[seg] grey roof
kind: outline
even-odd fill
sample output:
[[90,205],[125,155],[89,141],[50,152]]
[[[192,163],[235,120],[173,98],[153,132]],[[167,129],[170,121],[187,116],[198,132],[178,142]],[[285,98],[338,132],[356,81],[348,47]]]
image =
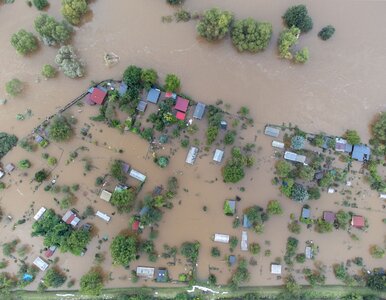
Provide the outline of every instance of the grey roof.
[[145,206],[140,210],[139,215],[141,216],[145,215],[149,210],[149,207],[147,206]]
[[200,102],[198,103],[197,104],[193,114],[193,118],[199,119],[201,120],[203,116],[205,111],[206,105]]
[[278,137],[280,133],[280,129],[275,127],[270,126],[266,126],[265,129],[264,134],[273,137]]
[[302,218],[306,219],[310,218],[311,213],[310,209],[303,207],[302,210]]
[[158,89],[153,88],[149,90],[147,97],[147,101],[151,103],[157,104],[158,100],[160,96],[160,90]]
[[159,269],[157,270],[156,281],[159,282],[167,282],[168,277],[168,273],[166,269]]
[[232,265],[236,263],[236,256],[232,255],[231,254],[228,258],[228,261],[230,265]]
[[145,112],[145,111],[147,107],[147,103],[144,101],[140,101],[138,104],[136,109],[139,111],[144,112]]
[[359,145],[354,145],[353,151],[352,154],[352,158],[357,160],[361,162],[367,160],[369,160],[371,152],[370,148],[365,145],[361,144]]
[[252,226],[252,224],[249,220],[246,214],[244,214],[243,217],[243,227],[246,228],[251,228]]
[[124,83],[124,82],[120,82],[122,83],[120,84],[118,92],[120,96],[123,96],[126,92],[128,88],[127,84]]

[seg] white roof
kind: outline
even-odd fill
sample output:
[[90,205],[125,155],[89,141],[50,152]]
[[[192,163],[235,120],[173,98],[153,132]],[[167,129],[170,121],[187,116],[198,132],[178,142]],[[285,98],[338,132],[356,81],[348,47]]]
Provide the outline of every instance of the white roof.
[[380,194],[380,198],[382,199],[386,199],[386,194]]
[[152,278],[153,278],[155,270],[154,268],[150,267],[137,267],[136,272],[137,276],[141,277]]
[[275,127],[267,126],[265,128],[264,134],[273,137],[278,137],[280,133],[280,129]]
[[298,162],[305,164],[306,158],[305,156],[296,154],[296,153],[288,151],[286,151],[284,155],[284,158],[291,161]]
[[36,221],[39,220],[46,211],[46,208],[45,207],[41,207],[34,217],[34,218]]
[[144,182],[146,180],[146,176],[143,174],[133,169],[131,169],[129,175],[130,176],[142,182]]
[[285,147],[284,143],[277,141],[272,141],[272,147],[278,148],[280,149],[284,149],[284,145]]
[[100,193],[100,198],[105,201],[109,202],[112,196],[112,193],[106,190],[102,190],[101,195]]
[[106,221],[107,222],[109,222],[111,218],[111,217],[104,213],[100,211],[98,211],[96,212],[96,216],[97,216]]
[[45,271],[48,267],[49,265],[42,259],[38,256],[33,262],[34,265],[38,267],[41,271]]
[[6,174],[4,172],[0,170],[0,179]]
[[241,250],[244,251],[248,251],[248,238],[247,233],[246,231],[242,231],[241,246]]
[[334,188],[328,188],[328,193],[332,194],[333,193],[335,192]]
[[213,158],[213,160],[217,162],[221,162],[223,158],[224,152],[223,150],[217,149],[216,148]]
[[313,254],[312,253],[312,248],[310,246],[306,246],[305,249],[305,255],[307,259],[312,259]]
[[215,234],[214,237],[214,241],[216,242],[225,243],[229,243],[230,237],[229,235],[223,234]]
[[273,274],[280,275],[282,270],[282,266],[278,264],[271,264],[271,273]]
[[76,227],[79,222],[80,222],[80,218],[76,216],[75,217],[71,222],[70,224],[74,227]]
[[187,155],[186,162],[187,163],[193,165],[196,159],[197,154],[198,152],[198,148],[194,147],[191,147]]

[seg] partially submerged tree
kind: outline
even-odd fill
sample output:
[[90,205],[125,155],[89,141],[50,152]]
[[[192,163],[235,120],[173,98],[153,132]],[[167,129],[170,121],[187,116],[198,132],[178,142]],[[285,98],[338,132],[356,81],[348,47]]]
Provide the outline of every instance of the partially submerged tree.
[[82,16],[88,11],[88,5],[86,0],[62,0],[62,6],[61,11],[63,16],[70,24],[75,25],[79,25],[81,21]]
[[179,78],[174,74],[167,74],[165,78],[165,90],[169,91],[170,92],[175,92],[179,90],[181,83]]
[[50,268],[46,273],[43,280],[44,280],[44,285],[46,285],[46,287],[50,287],[57,288],[63,285],[67,278],[62,272],[55,268]]
[[130,188],[121,190],[114,191],[114,192],[111,198],[111,204],[117,207],[118,211],[122,213],[123,212],[129,212],[132,210],[134,202],[136,195],[134,191]]
[[62,46],[58,51],[57,56],[56,54],[55,61],[56,63],[66,76],[72,78],[72,79],[85,76],[84,75],[84,65],[82,61],[78,58],[73,47],[69,46]]
[[69,140],[73,132],[71,126],[65,117],[61,115],[56,115],[51,121],[49,126],[48,129],[49,137],[55,141],[59,142]]
[[33,5],[39,10],[42,10],[48,6],[49,4],[47,0],[32,0]]
[[352,145],[356,145],[361,143],[360,137],[356,130],[347,130],[344,136],[345,140],[346,138],[349,144],[350,143]]
[[45,64],[42,69],[42,75],[46,78],[52,78],[56,76],[57,71],[53,66],[49,64]]
[[212,9],[205,11],[202,17],[197,26],[197,30],[199,35],[204,38],[208,41],[214,41],[219,40],[225,37],[229,30],[231,23],[233,20],[233,16],[230,12],[221,10],[217,8],[212,8]]
[[289,8],[288,8],[283,17],[285,23],[286,23],[287,27],[291,27],[294,26],[298,28],[303,32],[307,32],[311,30],[313,26],[313,22],[311,17],[308,15],[308,11],[305,5],[296,5]]
[[293,56],[291,52],[291,48],[297,43],[300,33],[300,29],[296,27],[292,26],[291,28],[283,30],[280,34],[279,39],[278,45],[279,49],[279,54],[281,58],[283,58],[291,60]]
[[124,266],[128,266],[130,262],[135,259],[138,251],[139,244],[135,236],[129,236],[117,235],[114,239],[110,246],[111,255],[113,260],[113,264],[118,264]]
[[319,37],[323,40],[327,40],[331,38],[334,34],[335,33],[335,29],[332,25],[328,25],[324,27],[323,27],[318,34]]
[[295,53],[294,57],[294,61],[297,63],[304,63],[308,61],[309,57],[309,51],[307,47],[305,47]]
[[308,191],[307,190],[303,185],[299,184],[294,184],[293,188],[292,189],[291,198],[296,201],[301,202],[305,201],[309,199]]
[[34,51],[37,49],[38,45],[36,37],[31,33],[23,29],[22,29],[15,33],[13,34],[11,38],[11,43],[18,53],[22,55],[25,55]]
[[12,96],[16,96],[20,94],[23,90],[24,89],[24,85],[19,79],[15,78],[6,83],[5,87],[8,94]]
[[60,44],[66,43],[70,39],[72,30],[70,26],[64,22],[59,22],[53,17],[49,16],[46,14],[41,14],[35,18],[34,25],[35,29],[40,36],[44,44],[51,46],[54,46]]
[[95,296],[99,295],[103,287],[103,278],[101,274],[99,272],[95,271],[89,271],[89,272],[81,277],[80,282],[80,293],[88,295]]

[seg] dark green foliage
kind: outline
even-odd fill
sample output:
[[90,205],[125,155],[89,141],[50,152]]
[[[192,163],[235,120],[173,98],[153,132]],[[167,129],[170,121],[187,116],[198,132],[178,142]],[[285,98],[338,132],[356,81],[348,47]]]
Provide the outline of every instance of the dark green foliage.
[[3,243],[2,248],[4,256],[11,256],[11,254],[15,251],[18,240],[14,240],[8,243]]
[[8,134],[4,132],[0,132],[0,159],[6,155],[17,143],[18,142],[18,138],[14,135]]
[[361,143],[360,137],[356,130],[347,130],[344,136],[345,140],[346,138],[349,144],[350,143],[352,145],[356,145]]
[[44,280],[44,284],[48,287],[52,287],[56,288],[61,286],[63,285],[67,278],[63,273],[54,268],[50,268],[46,273],[43,280]]
[[11,293],[12,289],[16,286],[16,283],[7,273],[3,272],[4,273],[0,273],[0,295],[6,299],[13,299],[9,297],[12,297]]
[[40,183],[44,181],[48,176],[47,172],[43,169],[35,173],[34,179],[38,182]]
[[224,182],[228,182],[235,183],[239,181],[244,178],[245,173],[244,172],[244,168],[245,166],[250,167],[253,165],[253,159],[251,156],[245,155],[242,153],[240,148],[236,147],[234,147],[231,152],[232,156],[226,163],[222,171]]
[[139,244],[137,240],[134,236],[127,236],[117,235],[114,239],[110,246],[111,255],[113,259],[114,264],[118,264],[124,266],[128,266],[131,261],[135,259],[139,248]]
[[235,140],[236,134],[236,132],[234,131],[229,131],[225,134],[224,139],[224,144],[229,145],[233,144]]
[[24,88],[24,85],[19,79],[15,78],[11,80],[7,82],[6,81],[5,88],[7,93],[12,96],[15,96],[20,95]]
[[253,254],[256,255],[260,253],[261,248],[259,244],[257,243],[250,243],[248,247],[249,251]]
[[342,210],[341,210],[336,213],[336,221],[339,229],[341,229],[346,230],[348,226],[349,222],[351,218],[350,214]]
[[318,200],[320,197],[321,196],[320,191],[318,187],[312,187],[308,188],[309,200]]
[[171,92],[175,92],[179,90],[181,84],[180,79],[176,76],[178,75],[172,74],[167,74],[165,78],[165,87],[164,85],[165,90]]
[[333,224],[329,222],[327,222],[322,219],[318,219],[316,223],[315,230],[320,233],[332,232],[333,228]]
[[85,249],[87,245],[91,239],[90,232],[85,230],[73,230],[68,237],[61,245],[60,248],[62,252],[66,252],[68,251],[75,255],[80,256]]
[[240,52],[247,51],[254,53],[266,49],[270,41],[272,34],[272,26],[270,23],[260,22],[256,21],[251,18],[236,21],[232,29],[231,35],[233,44]]
[[293,54],[291,52],[292,47],[297,43],[300,33],[300,29],[296,27],[292,27],[284,30],[280,33],[278,45],[280,58],[283,58],[291,60],[293,58]]
[[212,247],[211,250],[211,256],[214,257],[220,257],[221,253],[219,249],[216,247]]
[[157,158],[157,164],[162,168],[164,168],[168,166],[169,162],[169,158],[165,156],[160,156],[162,157]]
[[129,65],[131,66],[127,67],[123,74],[123,80],[131,89],[135,88],[139,90],[142,88],[142,69],[139,67],[133,65]]
[[210,274],[208,278],[208,283],[211,285],[216,285],[217,281],[217,279],[215,275],[214,274]]
[[238,242],[238,238],[235,236],[231,236],[229,242],[230,246],[230,250],[232,253],[237,246]]
[[103,279],[102,275],[98,272],[94,271],[91,271],[81,277],[80,282],[80,292],[87,295],[96,296],[100,294],[103,287]]
[[331,25],[326,25],[328,26],[323,27],[318,34],[319,37],[323,40],[327,40],[333,36],[335,32],[335,28]]
[[36,50],[38,45],[37,40],[33,34],[23,29],[22,29],[18,31],[19,32],[13,34],[11,38],[11,43],[18,53],[22,55],[25,55],[32,52]]
[[306,258],[305,254],[303,253],[299,253],[301,254],[297,254],[295,258],[296,262],[299,263],[304,263]]
[[250,278],[250,274],[247,268],[247,263],[245,259],[241,259],[237,268],[231,278],[231,287],[235,289],[239,287],[239,285],[243,283],[248,282]]
[[142,138],[150,142],[153,138],[154,132],[153,128],[146,128],[140,133],[142,134],[140,134]]
[[59,142],[69,140],[72,135],[73,132],[71,126],[65,117],[61,115],[56,115],[51,121],[49,127],[48,126],[49,137],[55,141]]
[[296,201],[301,202],[305,201],[309,199],[309,195],[307,190],[303,185],[299,184],[294,184],[291,194],[291,199],[295,200]]
[[148,211],[141,217],[141,224],[145,226],[159,222],[162,218],[162,211],[159,209],[155,207],[150,207]]
[[36,30],[40,36],[44,44],[51,46],[54,46],[59,44],[63,44],[67,42],[71,36],[72,29],[64,22],[59,22],[53,17],[49,16],[46,14],[42,14],[37,16],[34,22],[35,31]]
[[209,127],[208,128],[206,134],[207,141],[207,145],[212,145],[215,140],[216,140],[219,130],[219,128],[215,126],[211,126]]
[[302,165],[299,170],[298,174],[299,178],[304,180],[307,181],[312,181],[314,179],[315,171],[312,167],[308,166],[306,166]]
[[288,224],[288,230],[292,233],[299,234],[301,230],[301,226],[299,222],[295,220],[293,221],[292,222]]
[[48,6],[48,4],[49,4],[47,0],[32,0],[33,5],[39,10],[43,10],[44,8]]
[[366,286],[372,289],[380,291],[386,291],[386,275],[381,273],[382,272],[375,272],[375,269],[372,273],[367,275],[366,280]]
[[141,72],[141,80],[145,89],[149,89],[157,82],[158,76],[157,72],[153,69],[143,69]]
[[119,160],[114,160],[111,165],[110,168],[110,172],[112,176],[121,182],[125,181],[126,179],[125,173],[124,172],[122,168],[121,161]]
[[319,270],[312,270],[308,268],[304,268],[306,269],[303,269],[303,274],[304,274],[306,279],[312,286],[319,285],[324,285],[326,278]]
[[288,237],[286,247],[286,256],[291,257],[292,257],[296,254],[298,245],[298,240],[296,238],[292,237]]
[[339,264],[335,264],[333,267],[334,273],[336,278],[343,281],[346,277],[348,275],[343,263]]
[[128,189],[118,190],[113,193],[110,201],[112,205],[117,207],[118,211],[121,213],[125,212],[129,212],[132,210],[136,195],[135,191],[132,190],[134,189],[129,188]]
[[188,261],[194,264],[197,262],[199,253],[200,245],[200,243],[196,241],[197,242],[185,242],[181,245],[180,252],[182,255],[186,257]]
[[304,137],[299,135],[296,135],[292,137],[291,142],[291,148],[296,149],[294,150],[299,150],[304,148],[305,143],[305,139]]
[[191,15],[190,12],[186,11],[187,10],[179,9],[174,15],[176,22],[187,22],[191,19]]
[[313,26],[313,22],[311,18],[308,14],[308,13],[307,9],[305,5],[297,5],[289,8],[288,8],[283,17],[285,23],[286,23],[287,27],[291,27],[294,26],[298,28],[303,32],[307,32],[311,30]]
[[171,5],[180,5],[185,1],[183,0],[166,0],[167,3]]
[[221,10],[217,8],[212,8],[212,9],[205,11],[197,26],[197,30],[199,35],[209,41],[219,40],[225,37],[229,30],[231,23],[233,20],[233,16],[230,12]]
[[309,57],[309,51],[307,47],[305,47],[295,53],[294,57],[294,61],[297,63],[304,63],[308,61]]

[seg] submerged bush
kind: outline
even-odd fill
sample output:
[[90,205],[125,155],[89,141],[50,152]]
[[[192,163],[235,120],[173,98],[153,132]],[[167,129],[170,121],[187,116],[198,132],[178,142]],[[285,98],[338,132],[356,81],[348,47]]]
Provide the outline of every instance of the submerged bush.
[[49,4],[47,0],[32,0],[33,5],[39,10],[43,10],[44,8],[48,6],[48,4]]
[[197,30],[199,35],[204,38],[208,41],[214,41],[219,40],[225,37],[229,30],[231,23],[233,19],[233,15],[227,11],[223,11],[217,8],[213,8],[204,12],[203,16],[197,26]]
[[15,33],[13,34],[11,38],[11,43],[18,53],[22,55],[25,55],[32,52],[36,50],[38,46],[37,40],[33,34],[23,29],[22,29]]
[[24,86],[22,82],[19,79],[15,78],[6,83],[5,87],[8,94],[12,96],[16,96],[20,94],[23,90]]
[[41,74],[46,78],[51,78],[55,77],[57,71],[56,70],[52,65],[48,64],[47,64],[43,66]]
[[308,11],[305,5],[296,5],[289,8],[288,8],[283,17],[284,21],[288,27],[290,27],[294,26],[298,28],[303,32],[307,32],[311,30],[313,26],[313,22],[311,18],[308,14]]
[[88,5],[86,0],[62,0],[62,6],[61,11],[63,16],[70,24],[75,25],[79,25],[81,21],[82,16],[88,11]]
[[318,34],[319,37],[323,40],[327,40],[333,36],[335,32],[335,28],[331,25],[326,25],[328,26],[323,27]]
[[59,50],[55,58],[56,63],[66,76],[75,79],[73,78],[83,77],[84,75],[84,65],[80,59],[78,59],[78,58],[73,47],[69,46],[62,46]]

